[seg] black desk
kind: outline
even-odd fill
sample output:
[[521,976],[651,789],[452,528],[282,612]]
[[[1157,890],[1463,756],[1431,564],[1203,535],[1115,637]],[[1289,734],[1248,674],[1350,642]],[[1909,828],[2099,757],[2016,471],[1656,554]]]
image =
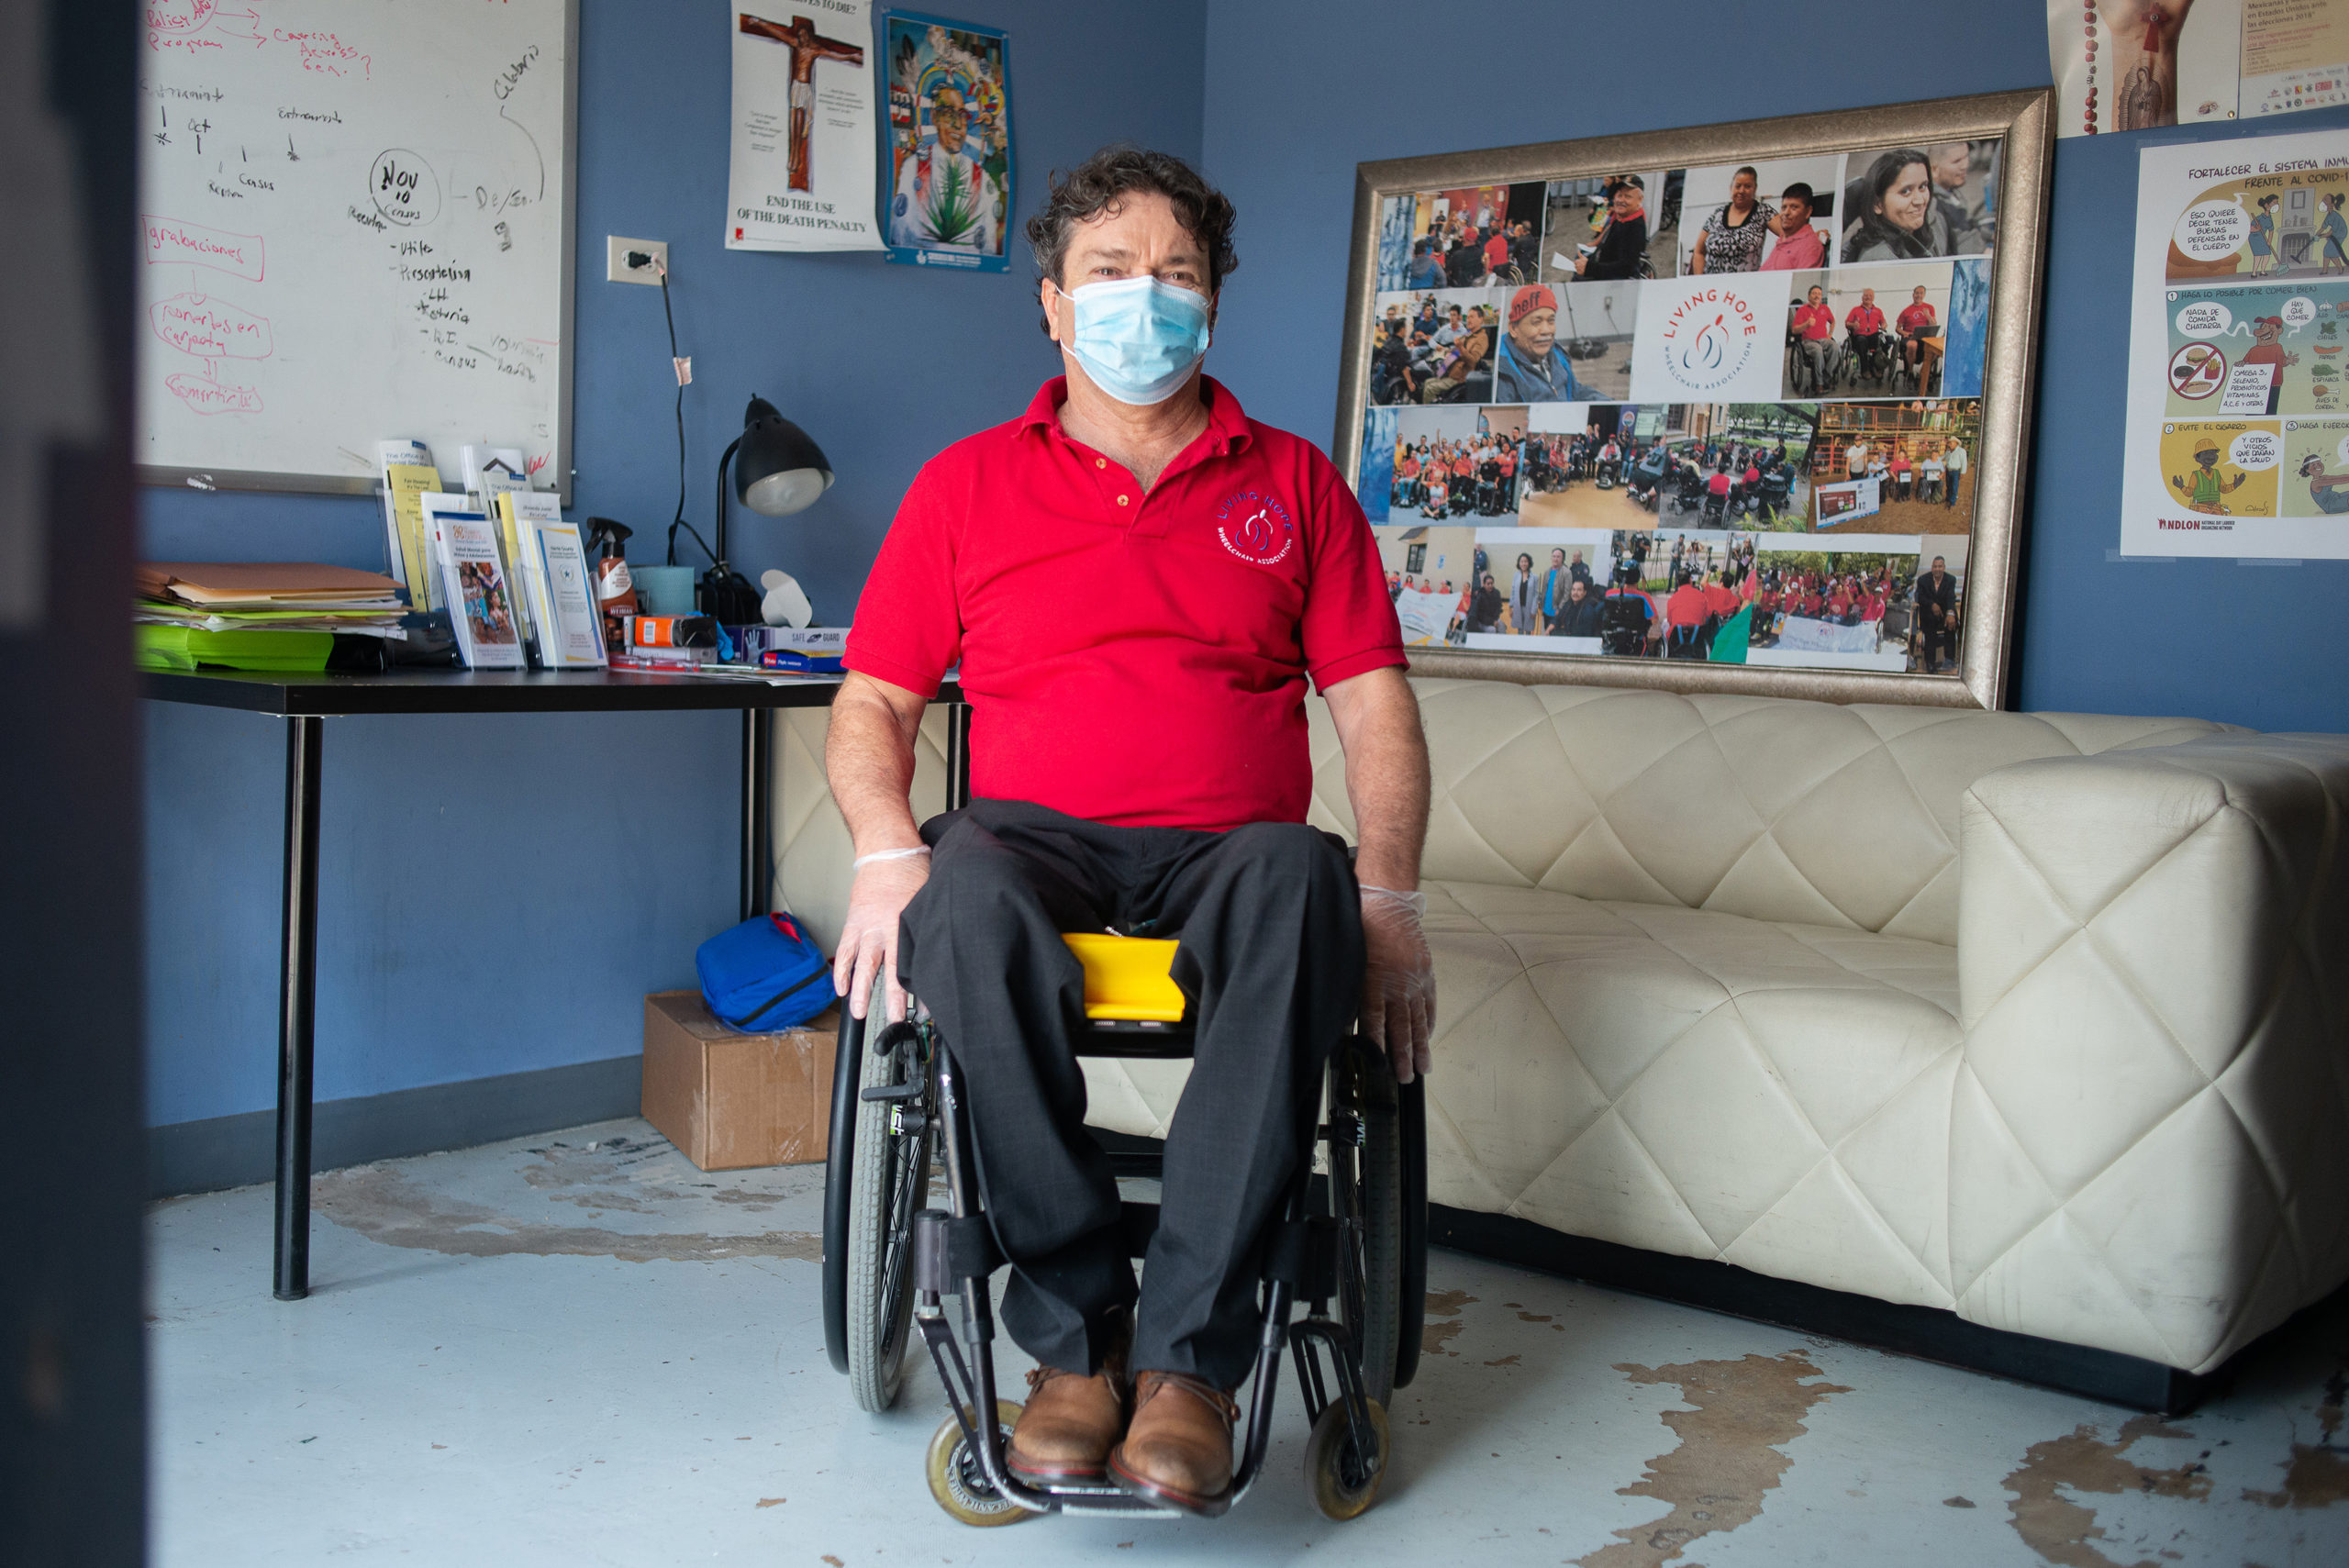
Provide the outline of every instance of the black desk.
[[[739,710],[742,717],[740,917],[764,911],[770,897],[768,795],[770,709],[829,706],[840,683],[820,677],[788,684],[630,673],[415,670],[371,675],[298,674],[231,672],[147,673],[142,694],[148,698],[283,717],[287,721],[273,1294],[285,1301],[306,1296],[317,956],[316,934],[323,719],[338,716]],[[949,729],[948,776],[961,777],[967,728],[958,692],[950,684],[937,701],[957,705]]]

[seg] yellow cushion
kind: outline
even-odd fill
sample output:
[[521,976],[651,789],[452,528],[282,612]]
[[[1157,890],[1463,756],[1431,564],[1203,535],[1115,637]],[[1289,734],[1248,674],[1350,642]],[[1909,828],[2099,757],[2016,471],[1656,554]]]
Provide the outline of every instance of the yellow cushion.
[[1090,1020],[1178,1022],[1184,1016],[1186,999],[1171,977],[1171,965],[1178,944],[1176,940],[1121,937],[1105,933],[1063,933],[1063,940],[1084,967],[1085,1014]]

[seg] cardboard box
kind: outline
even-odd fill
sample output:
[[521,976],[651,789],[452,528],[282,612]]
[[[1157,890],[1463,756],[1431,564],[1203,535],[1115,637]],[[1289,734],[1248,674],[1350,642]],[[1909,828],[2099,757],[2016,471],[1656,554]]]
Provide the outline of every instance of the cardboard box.
[[836,1008],[796,1029],[770,1033],[738,1034],[714,1020],[697,989],[649,995],[646,998],[641,1108],[642,1116],[701,1169],[710,1171],[820,1162],[826,1158],[838,1028]]

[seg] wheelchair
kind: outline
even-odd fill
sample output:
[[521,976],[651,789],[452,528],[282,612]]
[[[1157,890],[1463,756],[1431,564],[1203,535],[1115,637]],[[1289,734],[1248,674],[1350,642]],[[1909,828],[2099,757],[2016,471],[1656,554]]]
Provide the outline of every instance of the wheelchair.
[[[841,1012],[826,1179],[822,1292],[827,1352],[863,1410],[880,1412],[897,1399],[912,1329],[918,1328],[952,1407],[930,1443],[925,1468],[931,1496],[950,1516],[971,1526],[1004,1525],[1050,1512],[1181,1518],[1181,1511],[1101,1481],[1031,1485],[1009,1473],[1005,1453],[1021,1406],[996,1395],[991,1275],[1006,1264],[983,1208],[961,1069],[937,1026],[917,1004],[910,1018],[868,1029],[881,1010],[878,986],[868,1021]],[[1309,1496],[1325,1518],[1356,1518],[1375,1503],[1393,1449],[1386,1405],[1414,1379],[1421,1351],[1427,1250],[1424,1082],[1398,1086],[1386,1054],[1355,1033],[1341,1040],[1328,1065],[1315,1136],[1264,1238],[1261,1329],[1239,1462],[1219,1514],[1247,1493],[1264,1469],[1283,1350],[1290,1351],[1309,1426],[1305,1468]],[[1064,939],[1084,967],[1086,1024],[1080,1055],[1161,1060],[1189,1057],[1193,1029],[1186,997],[1170,975],[1177,940],[1074,932]],[[1141,1257],[1157,1225],[1158,1206],[1128,1201],[1120,1217],[1130,1256]],[[1112,1153],[1122,1174],[1156,1174],[1156,1155]],[[944,1208],[929,1204],[936,1167],[944,1173]]]
[[1839,340],[1831,339],[1822,340],[1826,346],[1821,357],[1822,362],[1816,375],[1803,349],[1803,341],[1798,334],[1788,332],[1787,380],[1794,394],[1798,397],[1814,398],[1824,395],[1842,381],[1845,365],[1845,353]]
[[1678,471],[1672,503],[1674,513],[1678,514],[1701,509],[1707,494],[1705,476],[1695,464],[1683,464]]

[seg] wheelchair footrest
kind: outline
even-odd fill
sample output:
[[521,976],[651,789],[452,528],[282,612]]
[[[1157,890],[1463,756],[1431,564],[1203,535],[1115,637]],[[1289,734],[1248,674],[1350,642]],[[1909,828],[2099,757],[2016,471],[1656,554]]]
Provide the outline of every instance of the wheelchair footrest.
[[958,1218],[941,1209],[923,1209],[913,1216],[914,1288],[931,1295],[959,1294],[965,1280],[985,1280],[1006,1262],[985,1217]]

